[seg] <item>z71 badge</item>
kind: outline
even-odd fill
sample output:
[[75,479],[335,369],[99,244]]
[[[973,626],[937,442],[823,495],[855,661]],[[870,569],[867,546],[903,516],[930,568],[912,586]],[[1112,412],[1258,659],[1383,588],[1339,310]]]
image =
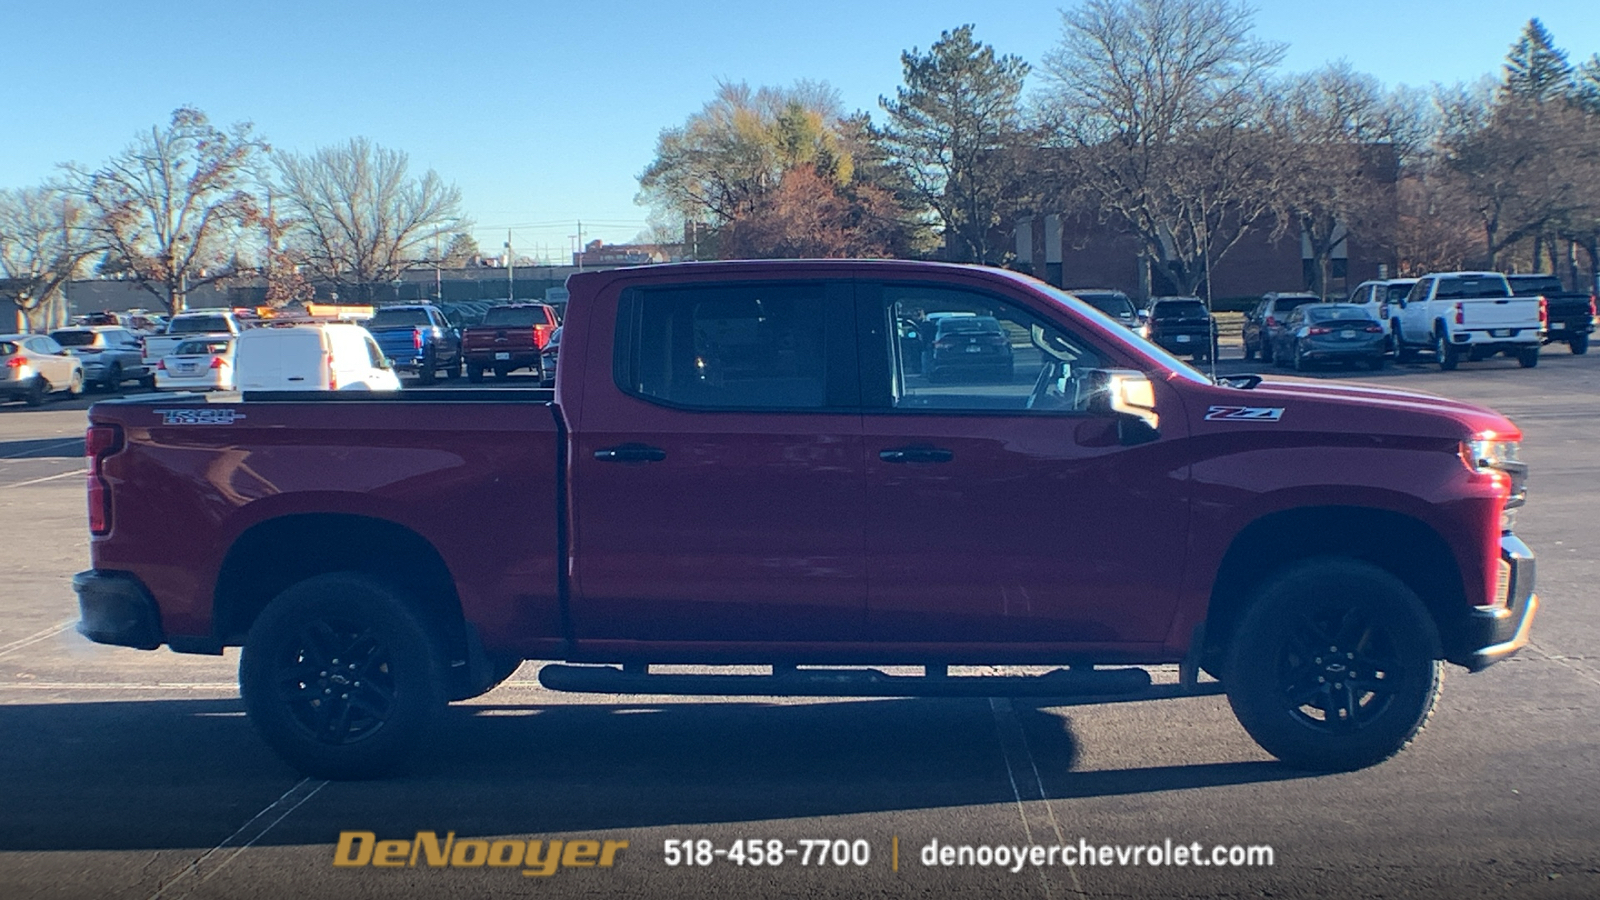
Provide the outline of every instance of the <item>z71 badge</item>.
[[1274,422],[1280,420],[1285,408],[1274,407],[1227,406],[1217,405],[1209,407],[1204,419],[1208,421],[1233,420],[1263,421]]
[[245,419],[247,415],[239,413],[233,409],[219,409],[188,408],[184,409],[176,409],[154,410],[156,414],[162,416],[162,424],[167,425],[230,425],[239,420]]

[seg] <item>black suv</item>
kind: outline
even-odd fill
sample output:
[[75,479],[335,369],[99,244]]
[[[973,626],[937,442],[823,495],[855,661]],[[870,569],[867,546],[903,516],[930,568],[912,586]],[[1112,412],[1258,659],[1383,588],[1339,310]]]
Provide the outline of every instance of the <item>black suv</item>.
[[1215,356],[1217,351],[1217,333],[1215,321],[1203,301],[1193,297],[1156,297],[1148,303],[1146,321],[1139,331],[1144,337],[1171,353],[1188,356],[1197,361],[1206,360]]

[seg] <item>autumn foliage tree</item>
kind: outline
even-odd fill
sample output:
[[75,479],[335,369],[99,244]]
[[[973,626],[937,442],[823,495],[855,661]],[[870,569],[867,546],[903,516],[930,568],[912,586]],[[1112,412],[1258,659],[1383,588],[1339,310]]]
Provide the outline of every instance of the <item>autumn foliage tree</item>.
[[883,256],[909,251],[920,224],[881,180],[885,174],[866,151],[867,130],[864,118],[842,116],[836,93],[825,85],[803,82],[791,88],[753,90],[745,84],[721,83],[713,100],[681,126],[664,130],[658,139],[656,157],[640,177],[640,199],[662,215],[710,225],[718,254],[725,258]]

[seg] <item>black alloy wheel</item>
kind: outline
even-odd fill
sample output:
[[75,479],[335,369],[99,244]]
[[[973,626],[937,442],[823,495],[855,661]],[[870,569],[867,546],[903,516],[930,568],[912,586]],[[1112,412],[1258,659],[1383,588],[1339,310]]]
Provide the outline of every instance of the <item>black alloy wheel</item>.
[[240,661],[240,687],[253,725],[267,743],[295,768],[316,777],[340,779],[376,777],[395,769],[416,748],[447,701],[444,659],[426,621],[402,595],[358,573],[335,573],[304,580],[275,597],[250,629]]
[[1432,620],[1414,592],[1388,572],[1364,562],[1325,556],[1291,565],[1269,581],[1258,592],[1230,641],[1223,681],[1239,721],[1264,749],[1291,765],[1318,771],[1350,770],[1376,764],[1405,748],[1427,723],[1437,701],[1441,676],[1439,637]]

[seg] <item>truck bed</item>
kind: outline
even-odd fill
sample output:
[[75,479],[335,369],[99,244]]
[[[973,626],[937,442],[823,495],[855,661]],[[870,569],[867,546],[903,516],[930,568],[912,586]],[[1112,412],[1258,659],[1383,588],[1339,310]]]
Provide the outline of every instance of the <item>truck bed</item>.
[[[91,425],[118,425],[124,448],[105,459],[104,472],[112,494],[113,525],[109,534],[93,539],[96,567],[135,573],[163,604],[161,628],[176,648],[210,650],[239,641],[227,622],[213,622],[211,600],[242,580],[266,580],[242,589],[247,598],[268,594],[309,560],[348,556],[354,565],[371,542],[416,540],[434,547],[461,608],[487,648],[509,646],[523,635],[559,636],[557,473],[560,433],[550,390],[453,391],[448,394],[250,393],[240,402],[210,402],[196,394],[100,402],[90,412]],[[137,501],[154,495],[167,498],[161,505]]]

